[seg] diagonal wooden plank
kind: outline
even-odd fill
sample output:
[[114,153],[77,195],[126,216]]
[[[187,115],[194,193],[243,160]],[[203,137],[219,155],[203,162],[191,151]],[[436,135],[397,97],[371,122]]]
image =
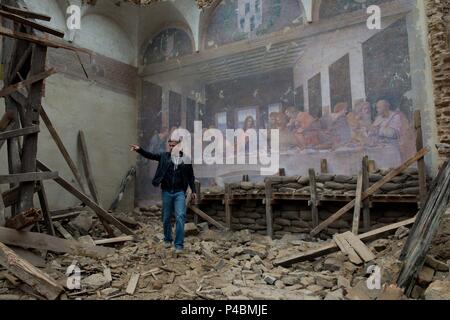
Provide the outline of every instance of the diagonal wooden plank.
[[0,140],[4,140],[17,137],[23,136],[40,132],[39,126],[30,126],[32,127],[18,129],[7,131],[0,133]]
[[10,124],[10,123],[14,121],[14,116],[12,112],[6,112],[2,117],[0,120],[0,132],[2,132],[7,129]]
[[201,210],[196,207],[192,206],[193,205],[188,205],[188,208],[198,215],[202,218],[218,228],[224,230],[228,229],[227,228],[212,218]]
[[365,262],[369,262],[375,259],[375,256],[365,244],[355,235],[351,232],[350,231],[343,234],[342,237],[346,239],[348,243],[364,261]]
[[64,238],[70,240],[74,240],[73,236],[62,226],[60,222],[54,221],[56,222],[53,222],[54,227],[55,227]]
[[58,133],[53,125],[42,105],[40,109],[40,114],[41,118],[49,131],[49,132],[58,148],[61,153],[74,176],[83,193],[86,193],[82,181],[81,175],[76,165],[72,159]]
[[0,226],[4,226],[6,220],[5,211],[5,207],[3,199],[3,196],[1,188],[0,189]]
[[[401,173],[419,159],[423,158],[430,150],[428,147],[421,150],[415,155],[404,163],[399,167],[390,171],[385,177],[374,184],[362,195],[361,200],[364,200],[379,190],[382,186]],[[332,223],[337,220],[354,207],[356,202],[357,201],[353,200],[350,202],[311,231],[310,234],[313,236],[317,235],[317,234]]]
[[3,244],[27,248],[31,248],[41,250],[47,250],[58,253],[67,253],[75,255],[87,256],[97,258],[103,258],[115,253],[115,249],[99,246],[93,246],[84,244],[77,241],[72,241],[40,233],[33,232],[19,231],[8,228],[0,227],[0,242],[5,243]]
[[348,256],[349,260],[353,263],[357,265],[362,265],[363,261],[359,256],[356,251],[352,248],[343,234],[337,234],[333,236],[333,239],[342,252]]
[[[335,252],[340,249],[334,241],[324,245],[319,248],[296,254],[286,257],[275,260],[273,263],[274,266],[282,266],[286,267],[296,263],[309,260],[329,254]],[[403,226],[408,226],[414,223],[416,218],[412,218],[407,220],[390,225],[367,232],[357,237],[363,241],[369,241],[374,240],[392,232]]]
[[28,26],[39,31],[51,34],[60,38],[64,38],[64,32],[62,32],[53,28],[43,25],[31,20],[29,20],[16,14],[2,10],[0,10],[0,16],[14,21],[15,22]]
[[13,13],[14,14],[22,16],[22,17],[34,19],[46,21],[51,21],[51,17],[46,15],[26,10],[20,8],[14,7],[8,5],[2,4],[0,6],[2,10]]
[[28,41],[40,45],[54,48],[63,49],[69,50],[77,52],[83,52],[92,55],[92,51],[86,49],[74,47],[63,42],[59,42],[47,39],[46,38],[28,34],[12,30],[4,27],[0,27],[0,35],[8,37]]
[[99,202],[99,198],[97,189],[94,178],[93,177],[93,172],[91,163],[89,155],[87,148],[84,132],[80,129],[78,136],[78,145],[81,153],[81,157],[84,170],[89,189],[92,196],[94,200],[97,204],[101,204]]
[[29,77],[29,78],[15,84],[9,86],[0,91],[0,97],[3,97],[8,95],[19,90],[44,79],[56,73],[56,69],[52,68],[48,70]]
[[32,264],[18,256],[15,252],[2,243],[0,241],[0,264],[4,266],[6,269],[38,292],[46,298],[50,300],[54,300],[58,298],[60,294],[64,291],[64,288],[57,282],[48,275],[35,267]]
[[[105,220],[109,223],[117,227],[121,231],[129,235],[134,235],[133,231],[124,225],[114,217],[105,210],[99,206],[92,200],[86,195],[80,191],[62,177],[57,177],[54,181],[66,190],[72,194],[93,210],[99,217],[100,219]],[[46,171],[51,171],[47,166],[38,160],[37,161],[37,166],[39,170]]]

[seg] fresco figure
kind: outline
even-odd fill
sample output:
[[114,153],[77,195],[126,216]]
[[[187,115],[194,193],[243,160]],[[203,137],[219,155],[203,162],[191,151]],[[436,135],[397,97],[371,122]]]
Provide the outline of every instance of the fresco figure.
[[299,113],[299,111],[294,107],[288,107],[285,111],[286,116],[288,117],[288,121],[287,128],[292,132],[295,130],[296,126],[296,122],[297,116]]
[[371,107],[369,102],[364,101],[355,105],[354,112],[349,113],[347,116],[347,121],[351,129],[351,142],[357,145],[362,146],[367,142],[370,128],[372,124],[371,115]]
[[370,133],[375,142],[397,145],[400,149],[402,160],[405,160],[414,153],[414,133],[406,116],[400,111],[392,111],[392,105],[386,100],[381,100],[376,103],[377,117],[372,125]]
[[297,147],[302,150],[319,146],[321,143],[320,137],[321,127],[320,121],[316,119],[307,112],[299,112],[296,119],[296,128],[294,133],[294,137]]
[[285,151],[287,151],[294,143],[292,134],[288,128],[287,127],[288,122],[288,118],[284,113],[280,112],[278,112],[276,118],[276,127],[279,131],[279,142],[280,152]]
[[348,103],[338,103],[334,108],[333,113],[323,117],[321,120],[322,124],[322,128],[326,130],[325,131],[322,137],[322,141],[331,149],[335,149],[339,147],[347,145],[351,140],[351,129],[347,121]]

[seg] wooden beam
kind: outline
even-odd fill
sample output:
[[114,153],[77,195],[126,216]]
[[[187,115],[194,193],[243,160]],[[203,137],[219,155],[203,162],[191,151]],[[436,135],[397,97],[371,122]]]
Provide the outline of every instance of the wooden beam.
[[0,91],[0,97],[3,97],[11,94],[12,93],[17,91],[37,82],[41,81],[46,78],[56,73],[56,70],[53,68],[49,69],[49,70],[33,75],[26,79],[22,81],[15,84],[9,86],[5,88]]
[[82,192],[86,194],[82,180],[81,175],[78,169],[67,150],[58,133],[53,125],[44,108],[41,105],[40,111],[40,115],[42,120],[45,124],[56,145],[61,153],[66,162],[73,174]]
[[2,10],[18,15],[22,16],[22,17],[34,19],[46,21],[51,21],[51,17],[46,15],[29,11],[19,8],[6,5],[3,4],[0,6]]
[[2,117],[0,120],[0,132],[2,132],[7,129],[11,122],[14,121],[14,116],[12,112],[6,112]]
[[98,191],[95,182],[93,175],[92,165],[90,160],[85,138],[84,134],[81,129],[78,134],[78,146],[81,154],[81,158],[84,170],[85,175],[91,195],[94,200],[97,204],[100,204],[99,201]]
[[37,186],[38,188],[38,195],[41,208],[44,220],[46,224],[48,234],[52,236],[55,236],[55,232],[52,218],[50,214],[47,196],[45,190],[43,181],[39,181]]
[[13,130],[7,131],[0,133],[0,140],[4,140],[17,137],[23,136],[40,132],[39,126],[31,126],[31,127]]
[[[425,203],[427,195],[427,181],[426,172],[425,159],[423,158],[418,160],[418,165],[419,185],[420,207]],[[420,110],[416,110],[414,113],[414,124],[416,132],[416,149],[418,150],[422,149],[424,145],[423,140],[422,123]]]
[[[380,180],[374,184],[362,195],[361,200],[363,200],[374,194],[377,191],[385,184],[395,177],[401,173],[419,159],[424,157],[429,151],[429,148],[424,148],[411,158],[409,159],[399,167],[390,171],[389,173]],[[319,226],[315,228],[310,232],[313,237],[333,222],[337,220],[354,207],[355,203],[355,199],[350,202],[326,220],[322,222]]]
[[0,16],[12,20],[17,23],[28,26],[34,29],[38,30],[42,32],[48,33],[60,38],[64,38],[64,32],[42,25],[34,21],[30,20],[27,19],[13,13],[1,10],[0,11]]
[[33,182],[41,180],[47,180],[54,179],[58,177],[58,172],[27,172],[29,173],[25,173],[6,175],[0,175],[0,184],[15,184],[25,182]]
[[1,187],[0,189],[0,227],[3,227],[6,221],[5,211],[5,207],[1,190]]
[[62,286],[49,276],[32,265],[32,264],[18,256],[15,252],[2,243],[0,241],[0,264],[4,266],[8,271],[27,284],[47,299],[52,300],[56,300],[64,290]]
[[358,175],[357,181],[356,194],[355,204],[353,216],[353,221],[352,230],[353,234],[358,235],[359,230],[359,226],[361,210],[361,202],[363,183],[363,176],[361,171]]
[[16,31],[13,31],[7,28],[0,27],[0,35],[8,37],[27,41],[43,46],[55,48],[60,49],[64,49],[79,52],[83,52],[92,55],[92,51],[86,49],[74,47],[70,45],[64,43],[51,40],[45,38]]
[[[100,219],[105,220],[109,223],[117,227],[121,231],[128,235],[134,235],[133,231],[124,225],[114,217],[105,210],[99,206],[87,196],[76,188],[62,177],[57,177],[54,181],[66,190],[72,194],[93,210],[99,217]],[[47,166],[38,160],[37,163],[39,170],[46,171],[51,171]]]
[[23,68],[29,69],[29,65],[32,51],[32,45],[28,42],[28,47],[18,61],[15,66],[13,70],[12,68],[9,76],[10,78],[10,82],[12,83],[16,82],[19,77],[20,76],[21,76],[20,72],[21,72]]
[[51,215],[52,222],[53,221],[58,221],[67,219],[71,219],[76,217],[82,213],[84,212],[87,213],[87,211],[77,211],[79,212],[74,212],[57,215]]
[[318,200],[316,182],[316,177],[315,170],[313,169],[309,169],[310,190],[310,199],[309,204],[311,208],[312,217],[312,221],[315,228],[319,225]]
[[414,287],[417,276],[425,262],[426,256],[440,226],[444,215],[448,209],[450,198],[450,163],[447,159],[442,166],[436,179],[434,179],[428,198],[420,210],[418,216],[400,255],[400,259],[403,263],[401,271],[396,284],[401,288],[406,289],[406,294],[409,295]]
[[267,178],[269,179],[265,179],[265,197],[266,217],[266,221],[267,235],[271,238],[273,238],[273,225],[272,204],[272,191],[273,193],[272,186],[272,181],[274,180]]
[[364,262],[369,262],[375,259],[375,256],[370,250],[356,235],[349,231],[343,234],[348,243],[355,251]]
[[60,222],[55,221],[53,224],[54,224],[54,226],[63,237],[68,240],[74,240],[73,236],[62,226]]
[[333,239],[341,251],[349,258],[350,262],[351,262],[356,265],[360,265],[364,262],[348,242],[344,235],[342,234],[337,234],[333,236]]
[[[368,163],[369,159],[368,156],[364,156],[362,161],[362,165],[363,187],[363,192],[365,193],[370,186]],[[368,231],[370,228],[370,198],[371,197],[367,198],[363,201],[363,223],[364,231]]]
[[328,172],[328,166],[327,159],[321,159],[321,173],[323,174],[327,174]]
[[69,214],[71,213],[78,212],[78,213],[86,209],[86,206],[84,205],[80,206],[77,206],[63,209],[55,210],[51,210],[50,213],[52,216],[54,218],[59,215]]
[[203,219],[208,222],[220,229],[225,230],[227,230],[227,228],[220,223],[215,220],[198,208],[194,206],[190,205],[188,205],[188,208],[198,215]]
[[[314,249],[287,257],[275,260],[273,263],[274,266],[280,266],[287,267],[291,265],[299,262],[306,261],[329,254],[335,252],[339,250],[339,248],[335,242],[333,241],[319,248]],[[359,239],[363,241],[369,241],[374,240],[392,232],[403,226],[408,226],[413,224],[416,218],[412,218],[407,220],[367,232],[358,236]]]
[[122,237],[117,237],[109,239],[106,239],[94,240],[95,245],[99,245],[112,244],[125,242],[129,241],[133,241],[136,239],[132,236],[120,236]]
[[131,277],[127,286],[126,291],[127,294],[132,295],[135,293],[140,277],[140,274],[138,273],[133,273]]
[[89,246],[85,244],[74,241],[67,240],[39,233],[22,231],[18,231],[13,229],[0,227],[0,242],[10,245],[26,248],[31,248],[41,250],[46,250],[58,253],[67,253],[75,255],[87,256],[97,258],[104,258],[115,253],[115,250],[111,248],[94,246]]

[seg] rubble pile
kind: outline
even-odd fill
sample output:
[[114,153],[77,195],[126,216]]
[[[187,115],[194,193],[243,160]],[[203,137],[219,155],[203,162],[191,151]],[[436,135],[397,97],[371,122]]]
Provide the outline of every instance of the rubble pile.
[[[408,235],[408,229],[400,227],[394,235],[366,244],[376,257],[374,261],[360,265],[352,264],[344,253],[338,252],[318,258],[313,261],[297,263],[288,268],[273,266],[274,260],[320,247],[327,243],[321,240],[311,241],[300,235],[286,234],[280,239],[274,240],[246,229],[236,232],[224,232],[209,228],[207,223],[187,226],[187,231],[184,254],[176,255],[173,248],[164,249],[160,207],[156,205],[151,207],[137,209],[127,217],[128,225],[135,225],[136,240],[115,245],[115,253],[103,259],[48,253],[43,270],[65,287],[66,291],[61,299],[103,299],[217,299],[324,300],[371,299],[407,299],[393,287],[371,290],[367,286],[369,264],[380,266],[383,284],[392,284],[401,266],[397,259]],[[419,277],[418,284],[423,286],[415,290],[414,298],[436,298],[448,294],[448,266],[446,260],[442,261],[443,256],[439,254],[428,259],[427,265],[423,276]],[[35,299],[38,297],[25,293],[21,288],[19,280],[0,268],[0,299]],[[80,234],[89,229],[94,239],[98,221],[81,215],[64,225],[69,230],[74,230]],[[69,288],[66,273],[71,264],[80,267],[81,287],[77,289]]]

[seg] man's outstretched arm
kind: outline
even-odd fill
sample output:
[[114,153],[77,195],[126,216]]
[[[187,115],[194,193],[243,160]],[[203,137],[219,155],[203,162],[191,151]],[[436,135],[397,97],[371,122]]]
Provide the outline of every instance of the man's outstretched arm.
[[152,160],[159,161],[160,161],[161,157],[161,154],[157,154],[149,152],[137,145],[132,145],[131,147],[131,151],[134,151],[138,153],[145,158]]

